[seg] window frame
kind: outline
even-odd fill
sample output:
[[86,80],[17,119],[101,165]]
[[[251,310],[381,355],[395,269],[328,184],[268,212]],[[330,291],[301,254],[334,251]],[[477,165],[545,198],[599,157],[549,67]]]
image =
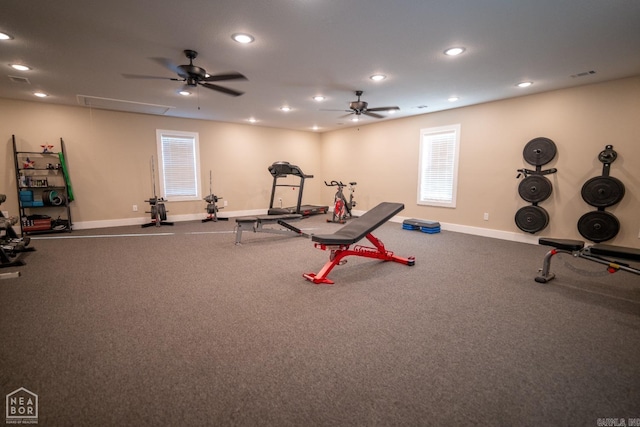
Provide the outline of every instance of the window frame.
[[[159,192],[166,201],[201,201],[201,189],[200,164],[199,141],[199,133],[196,132],[156,129],[157,149],[157,156],[158,160],[157,164],[159,183]],[[195,194],[185,194],[181,195],[171,194],[167,194],[165,170],[164,137],[170,137],[187,139],[191,139],[193,144],[193,172],[194,174],[192,183],[195,187]]]
[[[435,127],[426,128],[420,129],[419,147],[419,163],[417,193],[417,205],[453,208],[456,208],[457,202],[458,167],[459,163],[460,142],[461,124],[455,124]],[[433,137],[439,135],[449,134],[453,133],[453,157],[451,167],[451,179],[449,191],[449,196],[446,200],[441,198],[433,197],[424,194],[423,187],[423,182],[427,179],[424,175],[427,166],[424,162],[429,162],[428,156],[431,154],[434,142]]]

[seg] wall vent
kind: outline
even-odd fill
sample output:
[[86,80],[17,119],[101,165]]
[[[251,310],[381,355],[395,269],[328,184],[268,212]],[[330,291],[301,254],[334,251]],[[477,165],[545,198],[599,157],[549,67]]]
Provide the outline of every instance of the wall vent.
[[158,115],[162,115],[175,107],[131,101],[99,97],[83,95],[77,95],[77,100],[80,105],[94,108],[119,111],[143,113]]
[[578,73],[570,76],[573,78],[582,77],[592,75],[596,73],[596,71],[590,70],[592,71],[589,71]]
[[8,75],[9,79],[13,82],[18,83],[30,84],[30,81],[26,78],[18,76],[14,76]]

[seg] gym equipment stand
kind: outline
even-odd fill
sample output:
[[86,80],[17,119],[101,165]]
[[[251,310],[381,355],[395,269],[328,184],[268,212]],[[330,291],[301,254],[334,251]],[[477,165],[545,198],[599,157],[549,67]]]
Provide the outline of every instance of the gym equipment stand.
[[146,211],[145,213],[150,213],[151,217],[151,221],[148,223],[142,224],[142,228],[153,226],[159,227],[162,225],[168,225],[173,226],[175,223],[166,221],[167,217],[167,212],[164,203],[166,200],[163,198],[158,198],[156,194],[154,158],[152,155],[151,160],[151,172],[153,192],[153,197],[144,201],[150,204],[150,211]]
[[640,269],[618,261],[614,258],[627,259],[640,262],[640,250],[636,249],[617,246],[601,244],[595,244],[585,248],[584,241],[565,239],[540,238],[538,244],[555,247],[544,256],[543,267],[539,270],[540,274],[534,280],[540,283],[547,283],[555,278],[555,274],[550,272],[550,266],[552,257],[559,253],[565,253],[594,262],[606,265],[609,273],[614,273],[621,270],[640,275]]

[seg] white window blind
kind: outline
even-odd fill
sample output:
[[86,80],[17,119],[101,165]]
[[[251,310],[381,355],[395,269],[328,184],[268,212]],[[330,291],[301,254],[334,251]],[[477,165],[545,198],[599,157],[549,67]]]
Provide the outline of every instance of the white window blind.
[[459,144],[460,124],[441,127],[422,129],[420,133],[420,152],[418,194],[418,204],[456,208],[456,198],[458,167]]
[[199,155],[198,133],[175,131],[157,130],[158,152],[158,170],[162,197],[170,201],[200,200]]

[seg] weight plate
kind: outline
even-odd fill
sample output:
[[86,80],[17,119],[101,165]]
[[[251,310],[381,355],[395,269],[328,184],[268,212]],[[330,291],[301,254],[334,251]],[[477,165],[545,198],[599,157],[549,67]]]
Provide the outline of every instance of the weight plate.
[[526,162],[532,165],[539,166],[547,164],[555,157],[557,150],[555,143],[550,138],[539,137],[533,139],[526,144],[523,152],[523,156]]
[[611,148],[607,148],[599,153],[598,158],[602,163],[608,164],[612,163],[616,160],[617,156],[617,152]]
[[159,217],[160,217],[161,221],[165,221],[167,219],[166,212],[165,204],[161,203],[157,205]]
[[579,233],[586,239],[597,243],[610,240],[618,234],[620,226],[618,219],[611,213],[604,211],[593,211],[585,214],[580,218],[577,225]]
[[549,217],[545,209],[538,206],[527,206],[518,210],[515,216],[516,225],[523,231],[533,234],[542,230],[548,225]]
[[583,200],[590,205],[596,207],[609,207],[621,201],[625,193],[625,187],[623,183],[616,178],[609,176],[600,176],[589,179],[583,186],[581,192]]
[[519,195],[526,201],[536,203],[544,201],[551,195],[552,189],[552,184],[547,178],[541,175],[529,175],[520,182],[518,189]]

